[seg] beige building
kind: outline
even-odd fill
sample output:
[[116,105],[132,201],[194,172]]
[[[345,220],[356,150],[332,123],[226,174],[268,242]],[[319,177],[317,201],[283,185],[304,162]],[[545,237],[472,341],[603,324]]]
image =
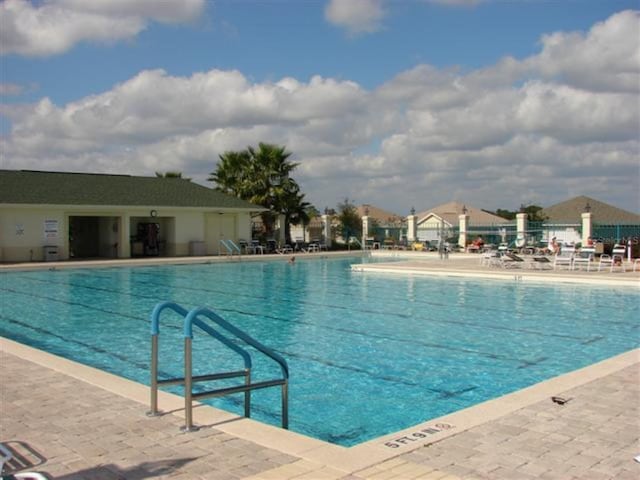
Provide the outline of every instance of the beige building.
[[486,227],[499,227],[510,223],[509,221],[501,217],[494,215],[476,207],[458,202],[451,202],[433,207],[420,213],[416,213],[416,237],[420,240],[437,241],[443,233],[445,237],[452,235],[454,230],[458,227],[461,215],[468,215],[468,223],[466,232],[473,235],[484,234]]
[[17,262],[80,258],[126,258],[140,256],[216,255],[227,253],[225,245],[229,239],[237,244],[240,239],[251,239],[251,216],[265,209],[185,179],[96,174],[0,170],[0,262]]

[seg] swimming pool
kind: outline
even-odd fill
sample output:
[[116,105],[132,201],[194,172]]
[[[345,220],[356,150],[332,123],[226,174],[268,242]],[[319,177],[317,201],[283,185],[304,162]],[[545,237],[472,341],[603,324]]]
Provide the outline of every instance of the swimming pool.
[[[149,380],[149,314],[158,301],[173,300],[188,308],[205,305],[281,354],[290,363],[290,429],[346,447],[488,400],[640,346],[638,290],[612,287],[549,286],[497,281],[367,275],[351,272],[349,265],[360,259],[323,259],[289,264],[285,261],[19,272],[1,274],[0,335],[146,384]],[[196,337],[194,341],[194,367],[198,373],[237,368],[237,357]],[[174,343],[175,348],[161,351],[160,366],[164,376],[180,376],[182,358],[181,321],[171,325],[163,320],[162,345]],[[279,426],[280,418],[279,391],[254,391],[252,417]],[[212,401],[215,406],[242,414],[241,395]],[[268,377],[278,368],[261,362],[255,368]]]

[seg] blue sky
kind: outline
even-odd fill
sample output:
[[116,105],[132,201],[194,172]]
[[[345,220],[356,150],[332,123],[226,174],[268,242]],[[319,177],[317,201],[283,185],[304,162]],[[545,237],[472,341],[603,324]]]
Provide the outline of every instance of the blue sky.
[[149,175],[155,171],[180,170],[201,183],[214,168],[218,153],[263,141],[288,145],[300,166],[294,175],[316,207],[334,206],[348,196],[358,203],[371,203],[402,214],[413,204],[418,210],[456,199],[483,208],[516,208],[522,203],[550,204],[583,194],[638,212],[638,137],[640,66],[639,0],[405,1],[365,0],[242,1],[94,0],[89,7],[80,0],[6,0],[0,6],[2,168],[31,168]]

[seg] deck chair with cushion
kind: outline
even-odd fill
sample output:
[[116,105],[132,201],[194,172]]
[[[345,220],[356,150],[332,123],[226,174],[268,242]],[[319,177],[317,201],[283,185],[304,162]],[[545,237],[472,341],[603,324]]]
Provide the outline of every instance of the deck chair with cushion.
[[595,257],[595,247],[584,247],[574,256],[573,261],[571,268],[573,270],[579,269],[586,266],[586,270],[589,271],[593,261]]

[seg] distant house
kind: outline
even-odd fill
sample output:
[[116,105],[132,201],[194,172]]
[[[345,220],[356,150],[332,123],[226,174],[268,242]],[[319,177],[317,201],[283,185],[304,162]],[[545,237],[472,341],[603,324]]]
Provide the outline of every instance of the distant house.
[[582,214],[589,211],[592,215],[593,233],[593,238],[601,238],[608,242],[615,242],[630,236],[637,236],[640,232],[640,215],[616,207],[587,196],[578,196],[543,209],[539,212],[545,218],[544,227],[544,238],[548,239],[554,236],[560,241],[566,243],[581,242]]
[[406,218],[394,213],[382,209],[373,205],[366,204],[357,207],[357,213],[361,218],[366,216],[370,219],[369,239],[381,242],[387,241],[392,242],[397,242],[406,237]]
[[382,209],[373,205],[368,204],[364,204],[357,207],[357,212],[360,217],[367,216],[374,221],[379,227],[397,227],[406,221],[406,218],[394,213]]
[[468,214],[469,219],[467,230],[468,235],[481,235],[490,230],[496,231],[502,226],[506,226],[512,222],[501,217],[494,215],[474,206],[454,201],[433,207],[429,209],[416,214],[417,218],[417,238],[421,241],[438,241],[443,231],[446,238],[450,236],[458,229],[460,216],[464,213]]
[[185,179],[78,173],[0,170],[0,260],[7,262],[78,258],[124,258],[147,255],[177,256],[193,254],[213,255],[225,252],[220,239],[238,240],[251,237],[251,214],[265,209],[237,198],[197,184]]

